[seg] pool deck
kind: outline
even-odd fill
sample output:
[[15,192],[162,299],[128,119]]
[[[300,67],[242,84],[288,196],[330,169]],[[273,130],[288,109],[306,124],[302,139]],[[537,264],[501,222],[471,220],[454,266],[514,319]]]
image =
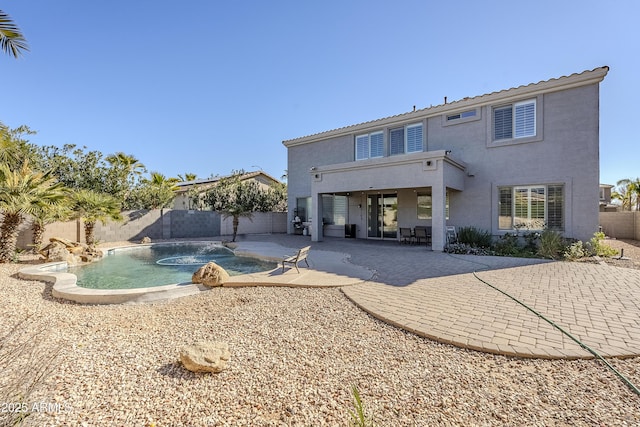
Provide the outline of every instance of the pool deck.
[[[605,357],[631,357],[640,355],[640,270],[613,267],[602,263],[555,262],[534,259],[453,255],[432,251],[424,246],[406,245],[390,242],[327,238],[322,242],[310,242],[309,237],[284,235],[242,236],[235,246],[235,253],[275,260],[294,253],[301,247],[311,245],[308,269],[303,262],[299,273],[293,268],[278,268],[268,272],[235,276],[225,283],[225,287],[258,286],[338,287],[353,303],[376,318],[418,335],[464,348],[503,355],[543,358],[593,358],[591,353],[544,319],[548,319],[578,340]],[[203,288],[195,285],[170,285],[156,294],[142,295],[129,302],[145,302],[200,293]],[[61,276],[58,289],[70,293],[69,277]],[[25,268],[25,278],[48,280],[33,276]],[[45,275],[72,275],[50,272]]]

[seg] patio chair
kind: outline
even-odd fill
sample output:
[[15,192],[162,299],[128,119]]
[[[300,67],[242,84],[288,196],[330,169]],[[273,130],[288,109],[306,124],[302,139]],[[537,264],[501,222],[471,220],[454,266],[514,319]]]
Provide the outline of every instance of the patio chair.
[[401,227],[400,230],[400,239],[401,237],[400,243],[406,243],[411,244],[413,241],[413,237],[411,232],[411,228],[405,228]]
[[285,266],[288,264],[295,266],[298,273],[299,273],[298,263],[304,260],[308,268],[309,266],[307,259],[308,253],[310,249],[310,245],[302,248],[298,251],[296,255],[289,256],[284,258],[282,262],[282,268],[283,274],[285,270]]
[[446,229],[446,238],[447,244],[453,244],[458,242],[458,236],[457,238],[456,228],[453,226],[447,226]]
[[431,241],[431,227],[421,226],[416,226],[414,230],[414,231],[416,242],[419,246],[423,240],[427,246],[430,245]]

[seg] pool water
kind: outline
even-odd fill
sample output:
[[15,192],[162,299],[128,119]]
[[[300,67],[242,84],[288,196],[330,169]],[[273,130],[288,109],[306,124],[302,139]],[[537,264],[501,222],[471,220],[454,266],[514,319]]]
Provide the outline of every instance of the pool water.
[[231,250],[218,244],[207,242],[202,243],[158,244],[152,246],[140,248],[113,250],[109,251],[102,260],[82,266],[70,267],[67,271],[77,276],[77,286],[94,289],[129,289],[159,286],[182,283],[190,283],[193,273],[211,260],[222,267],[232,276],[271,270],[278,266],[275,262],[264,261],[253,258],[236,256]]

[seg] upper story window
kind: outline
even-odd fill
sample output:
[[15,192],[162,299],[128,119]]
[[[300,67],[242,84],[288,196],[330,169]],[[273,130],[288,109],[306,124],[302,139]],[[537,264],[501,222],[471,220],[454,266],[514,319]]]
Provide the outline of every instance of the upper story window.
[[393,155],[423,151],[423,127],[422,123],[408,125],[400,128],[391,129],[389,132],[389,155]]
[[536,100],[529,100],[504,106],[497,107],[493,109],[493,122],[494,140],[500,140],[536,136]]
[[356,160],[361,160],[371,158],[382,157],[384,154],[384,144],[383,131],[374,132],[374,133],[358,135],[355,138],[355,156]]
[[477,113],[475,109],[473,110],[465,111],[463,112],[450,115],[447,115],[446,118],[447,122],[452,121],[473,117],[474,117],[478,114]]

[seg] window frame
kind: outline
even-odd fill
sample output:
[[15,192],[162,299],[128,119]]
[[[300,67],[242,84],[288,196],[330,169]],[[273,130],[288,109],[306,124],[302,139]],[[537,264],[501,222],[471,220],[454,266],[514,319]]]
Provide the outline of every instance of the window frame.
[[[354,140],[354,156],[356,161],[384,157],[385,153],[385,146],[384,133],[382,130],[363,134],[355,135]],[[379,150],[374,151],[374,146],[372,142],[372,137],[380,138],[380,141],[375,145],[379,145]],[[366,145],[366,148],[361,149],[358,144],[361,142]],[[362,151],[366,151],[366,156],[362,156]]]
[[[408,124],[404,126],[405,130],[405,153],[407,154],[419,152],[424,152],[424,126],[422,122],[418,123]],[[409,150],[409,129],[417,128],[420,127],[420,135],[419,150]]]
[[[388,132],[389,136],[388,138],[389,144],[389,157],[394,156],[398,156],[402,154],[420,153],[424,151],[424,122],[418,122],[416,123],[412,123],[397,127],[390,128]],[[420,128],[420,143],[415,145],[420,148],[418,149],[409,150],[410,146],[410,129],[414,129],[416,128]],[[396,151],[394,145],[397,141],[393,138],[393,134],[400,131],[402,131],[402,152]]]
[[[525,185],[501,186],[497,187],[498,193],[497,226],[500,231],[511,231],[523,228],[527,230],[540,231],[546,228],[556,231],[565,231],[565,211],[566,201],[564,184],[536,184],[534,185]],[[540,212],[540,206],[536,206],[535,195],[541,195],[540,189],[544,194],[542,204],[542,218],[534,214]],[[521,218],[526,215],[524,220],[516,224],[516,218]],[[526,211],[517,209],[525,207],[522,202],[526,202]],[[509,225],[504,224],[508,219]]]
[[347,223],[349,206],[348,196],[329,194],[322,194],[322,220],[324,225],[344,225]]
[[[529,98],[524,100],[490,106],[487,121],[487,146],[491,147],[540,141],[543,139],[543,132],[542,119],[543,115],[542,94],[533,98]],[[510,125],[510,135],[501,136],[496,130],[499,121],[496,117],[496,114],[501,111],[508,112]],[[520,119],[522,114],[524,114],[524,123]],[[522,131],[522,126],[525,126],[525,132]],[[527,111],[526,106],[532,106]]]

